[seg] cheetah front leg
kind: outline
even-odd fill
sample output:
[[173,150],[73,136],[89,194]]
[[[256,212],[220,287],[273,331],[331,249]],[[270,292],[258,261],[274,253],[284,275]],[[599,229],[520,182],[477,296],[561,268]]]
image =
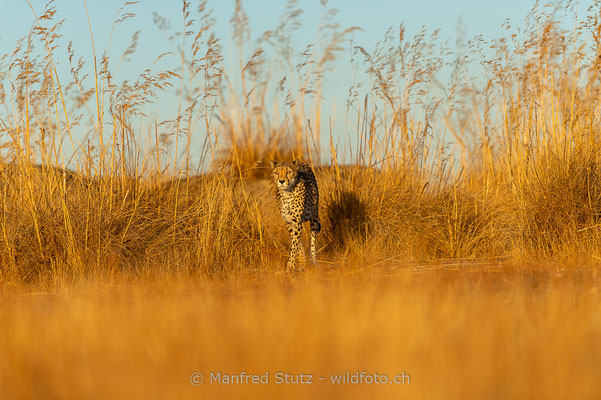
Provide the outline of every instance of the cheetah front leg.
[[299,258],[299,270],[303,271],[302,270],[304,266],[305,260],[304,252],[301,241],[302,225],[299,223],[293,222],[286,225],[291,237],[291,241],[290,254],[287,266],[287,272],[294,271],[296,268],[296,259]]

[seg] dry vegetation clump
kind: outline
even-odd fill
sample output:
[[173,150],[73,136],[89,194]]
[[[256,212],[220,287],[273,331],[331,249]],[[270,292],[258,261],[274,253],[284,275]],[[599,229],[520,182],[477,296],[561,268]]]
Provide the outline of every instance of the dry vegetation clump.
[[501,245],[490,231],[494,210],[483,204],[480,197],[465,188],[451,188],[427,200],[421,215],[421,234],[426,240],[423,252],[428,258],[470,258],[497,257],[502,255],[495,247]]
[[599,162],[595,149],[589,148],[583,151],[568,156],[552,153],[539,160],[533,165],[527,181],[515,188],[516,192],[508,214],[516,234],[514,240],[532,257],[542,256],[577,257],[599,247],[601,238],[599,234],[599,220],[601,216],[601,184]]
[[[336,20],[336,12],[326,6],[317,40],[297,53],[292,39],[301,22],[302,12],[290,1],[276,27],[252,42],[248,18],[240,1],[231,22],[238,66],[226,70],[220,39],[214,33],[214,20],[203,2],[195,10],[184,0],[182,32],[157,14],[154,20],[181,55],[173,68],[163,68],[169,56],[163,54],[133,82],[120,81],[111,73],[116,64],[108,50],[94,61],[93,85],[85,78],[86,62],[71,45],[67,47],[70,75],[56,69],[61,26],[52,2],[36,20],[31,34],[23,38],[12,53],[2,56],[1,77],[3,171],[0,177],[3,279],[34,280],[49,277],[69,277],[129,270],[151,273],[154,267],[211,275],[279,269],[288,245],[286,233],[269,200],[269,159],[305,158],[318,172],[324,226],[318,259],[327,263],[358,260],[435,260],[489,257],[518,258],[596,258],[600,241],[599,119],[595,112],[601,97],[597,52],[600,25],[592,8],[575,29],[565,28],[560,15],[573,11],[569,1],[564,8],[535,6],[518,35],[485,42],[480,37],[452,51],[438,33],[422,30],[410,38],[403,27],[392,29],[370,50],[352,43],[349,62],[358,80],[350,83],[342,128],[334,115],[323,118],[324,84],[359,28],[343,28]],[[152,120],[148,111],[161,95],[178,105],[171,119]],[[135,1],[119,10],[113,30],[133,17]],[[136,34],[118,62],[130,62],[135,54],[139,38]],[[473,80],[474,60],[481,62],[483,73]],[[445,86],[438,80],[444,73],[451,77]],[[329,164],[324,150],[329,135]]]
[[73,182],[64,187],[53,173],[44,173],[32,168],[37,177],[18,175],[11,180],[4,180],[2,198],[4,218],[3,240],[0,249],[0,258],[6,269],[2,276],[7,280],[72,279],[80,275],[108,274],[129,271],[151,272],[153,268],[198,274],[233,273],[240,270],[253,270],[270,251],[260,238],[266,234],[257,219],[259,215],[250,213],[253,200],[241,198],[234,187],[235,180],[216,175],[186,182],[166,183],[140,179],[122,179],[116,182],[106,179],[86,180],[75,177]]
[[483,202],[483,196],[477,192],[478,188],[462,183],[449,187],[430,187],[429,182],[421,180],[416,174],[400,169],[382,171],[372,168],[346,167],[340,169],[340,181],[334,169],[325,170],[320,175],[322,188],[328,195],[323,199],[322,210],[325,216],[324,233],[331,246],[337,250],[348,249],[350,244],[370,248],[376,254],[407,260],[424,260],[459,258],[497,257],[504,254],[502,238],[496,237],[492,230],[497,214],[496,205]]
[[302,150],[293,150],[285,148],[276,148],[268,147],[264,148],[257,146],[257,142],[243,144],[237,143],[227,150],[228,154],[224,156],[222,166],[231,170],[239,177],[249,180],[265,180],[271,178],[271,171],[270,160],[293,160],[298,158],[302,158]]
[[326,230],[332,236],[331,240],[334,245],[344,247],[346,242],[354,239],[363,242],[367,241],[368,227],[367,206],[365,201],[361,200],[357,194],[351,190],[344,188],[337,188],[326,200],[326,216],[330,229]]
[[369,202],[366,198],[362,185],[357,185],[357,182],[365,182],[369,175],[364,173],[357,166],[342,168],[341,179],[337,179],[335,169],[321,169],[318,174],[318,182],[320,186],[320,212],[322,216],[322,237],[333,250],[344,250],[353,241],[363,245],[368,239],[368,233],[370,228],[369,211],[367,207]]

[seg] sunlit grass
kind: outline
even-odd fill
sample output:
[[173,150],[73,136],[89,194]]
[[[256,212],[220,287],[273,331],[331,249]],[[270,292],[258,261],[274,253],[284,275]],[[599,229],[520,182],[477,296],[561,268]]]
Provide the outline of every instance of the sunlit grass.
[[[156,63],[143,67],[135,83],[111,75],[136,56],[137,34],[118,61],[109,50],[93,49],[94,60],[87,63],[60,35],[61,23],[52,2],[12,52],[0,55],[0,155],[0,315],[0,398],[152,398],[204,396],[363,398],[370,394],[433,398],[595,398],[601,394],[596,375],[600,367],[599,266],[601,239],[601,140],[598,113],[600,95],[598,55],[601,27],[595,6],[584,20],[566,30],[560,16],[562,8],[535,7],[517,35],[486,42],[479,37],[455,55],[437,33],[424,30],[408,39],[403,27],[391,31],[371,50],[354,44],[344,53],[359,29],[338,25],[335,12],[325,7],[316,41],[295,52],[291,39],[302,17],[292,1],[275,29],[252,41],[244,8],[238,2],[232,24],[237,68],[226,70],[221,41],[213,32],[214,22],[204,3],[197,7],[184,0],[181,33],[163,17],[155,15],[155,24],[169,37],[176,51],[156,54]],[[301,277],[284,274],[289,238],[275,204],[268,160],[301,158],[313,165],[319,185],[322,231],[318,238],[318,262]],[[190,385],[191,372],[306,372],[319,376],[345,371],[408,372],[412,383],[401,386],[246,386]],[[347,56],[359,78],[350,85],[344,115],[323,115],[324,83]],[[119,10],[112,33],[134,16],[135,1]],[[67,46],[70,75],[56,69],[57,46]],[[157,121],[149,109],[177,103],[175,115]],[[479,80],[467,79],[479,67]]]
[[[355,273],[347,268],[309,271],[304,277],[292,280],[267,274],[252,279],[238,278],[215,283],[179,277],[146,283],[107,282],[99,281],[55,289],[39,291],[5,289],[0,296],[4,305],[0,313],[0,350],[3,355],[0,372],[4,398],[102,398],[229,397],[262,398],[271,397],[304,398],[315,396],[354,398],[377,397],[476,398],[495,396],[503,398],[595,398],[601,390],[597,377],[601,355],[601,319],[598,311],[601,306],[597,268],[498,265],[482,264],[439,266],[405,266],[399,269],[377,268]],[[348,371],[393,375],[404,372],[412,378],[409,384],[332,385],[330,375]],[[270,374],[270,384],[211,384],[210,371],[226,374]],[[276,384],[275,372],[313,374],[313,385]],[[192,371],[204,374],[205,382],[196,388],[188,381]]]

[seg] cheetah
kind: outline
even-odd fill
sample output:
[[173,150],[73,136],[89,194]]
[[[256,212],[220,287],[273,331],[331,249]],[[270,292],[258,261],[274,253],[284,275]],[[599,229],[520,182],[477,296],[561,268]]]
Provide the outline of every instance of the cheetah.
[[316,234],[321,231],[321,226],[318,213],[319,193],[316,179],[314,173],[309,165],[299,160],[278,163],[272,159],[271,164],[273,177],[276,187],[276,198],[280,212],[291,236],[291,243],[289,259],[287,265],[287,271],[292,271],[296,269],[296,259],[299,255],[301,270],[305,260],[304,253],[301,241],[302,222],[310,221],[310,246],[311,260],[316,262]]

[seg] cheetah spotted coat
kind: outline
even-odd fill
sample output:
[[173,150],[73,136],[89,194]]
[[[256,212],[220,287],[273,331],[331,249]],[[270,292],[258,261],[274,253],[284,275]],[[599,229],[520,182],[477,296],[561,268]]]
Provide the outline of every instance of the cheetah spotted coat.
[[311,260],[316,261],[316,234],[321,230],[321,226],[318,213],[319,193],[316,179],[313,171],[308,164],[296,160],[292,162],[271,162],[273,178],[276,186],[276,195],[277,203],[291,237],[290,255],[287,266],[288,271],[295,270],[297,257],[300,262],[300,270],[304,264],[304,252],[301,242],[302,222],[310,222],[310,246]]

